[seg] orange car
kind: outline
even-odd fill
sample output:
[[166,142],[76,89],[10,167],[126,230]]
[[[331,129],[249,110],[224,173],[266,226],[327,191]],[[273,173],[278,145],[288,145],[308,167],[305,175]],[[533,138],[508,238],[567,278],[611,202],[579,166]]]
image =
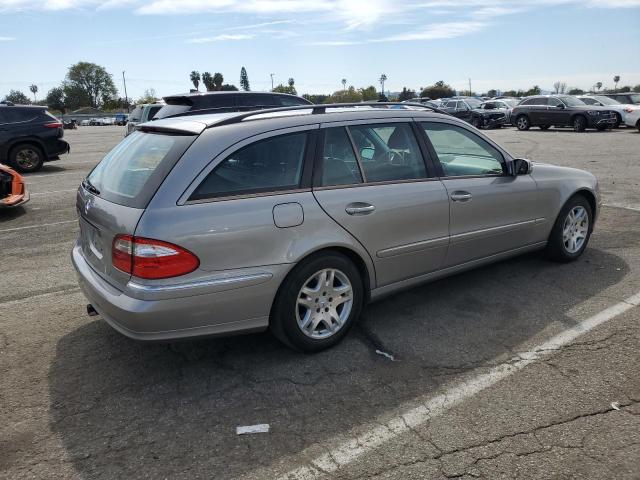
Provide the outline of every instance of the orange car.
[[0,208],[16,207],[25,203],[29,200],[30,197],[23,179],[17,172],[7,166],[0,164]]

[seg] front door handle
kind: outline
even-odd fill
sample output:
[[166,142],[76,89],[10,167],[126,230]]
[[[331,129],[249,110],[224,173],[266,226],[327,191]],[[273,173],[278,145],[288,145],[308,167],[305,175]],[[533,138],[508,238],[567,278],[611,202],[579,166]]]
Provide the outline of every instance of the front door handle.
[[350,215],[365,215],[373,213],[375,210],[375,206],[367,203],[357,202],[348,205],[345,209],[346,213]]
[[454,191],[450,196],[450,197],[453,201],[460,202],[465,202],[470,201],[472,197],[471,193],[464,191]]

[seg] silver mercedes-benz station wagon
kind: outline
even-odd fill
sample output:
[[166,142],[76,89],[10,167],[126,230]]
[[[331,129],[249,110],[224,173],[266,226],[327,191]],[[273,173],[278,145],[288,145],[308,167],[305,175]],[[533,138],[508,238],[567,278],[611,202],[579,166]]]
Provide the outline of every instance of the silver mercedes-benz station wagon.
[[334,345],[345,335],[367,302],[421,283],[542,247],[553,260],[572,261],[586,249],[601,204],[596,180],[589,172],[517,159],[473,127],[453,117],[429,110],[324,105],[284,108],[246,113],[211,114],[168,118],[141,125],[106,156],[85,179],[76,194],[81,233],[71,255],[91,314],[98,314],[120,333],[138,340],[165,340],[271,329],[285,344],[304,351],[315,351]]

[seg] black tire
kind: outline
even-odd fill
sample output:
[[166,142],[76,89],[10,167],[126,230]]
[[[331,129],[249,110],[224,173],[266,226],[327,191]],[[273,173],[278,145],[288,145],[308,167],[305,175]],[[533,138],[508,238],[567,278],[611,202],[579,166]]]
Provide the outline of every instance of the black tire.
[[[363,288],[363,282],[359,271],[352,261],[338,252],[322,252],[304,260],[291,271],[280,287],[271,313],[270,326],[272,333],[285,344],[296,350],[306,352],[317,352],[333,346],[340,342],[360,315],[362,308],[364,295]],[[324,338],[313,338],[302,331],[297,318],[301,314],[295,309],[305,308],[298,305],[298,296],[304,285],[316,274],[324,269],[334,269],[345,275],[351,285],[352,295],[351,309],[341,327],[334,333]]]
[[585,117],[581,115],[577,115],[573,118],[572,123],[573,129],[577,132],[581,132],[585,131],[587,125],[587,121]]
[[539,125],[539,128],[542,130],[548,130],[550,127],[550,125]]
[[[547,243],[546,252],[550,259],[559,262],[570,262],[575,260],[581,256],[588,244],[593,228],[593,214],[591,206],[589,202],[583,195],[577,194],[570,198],[562,208],[555,222]],[[564,234],[565,222],[570,212],[581,206],[586,212],[588,220],[588,224],[583,244],[578,250],[573,252],[569,250],[564,240]]]
[[38,145],[30,143],[21,143],[12,148],[9,155],[9,162],[13,168],[22,173],[30,173],[35,172],[41,169],[44,162],[44,154],[42,150]]
[[622,122],[622,118],[620,114],[616,112],[614,112],[614,114],[616,118],[615,123],[612,128],[619,128],[619,127]]
[[521,115],[516,118],[516,120],[515,124],[518,130],[523,131],[529,130],[531,126],[529,118],[525,115]]
[[478,129],[482,129],[483,127],[484,122],[483,122],[482,118],[478,117],[474,117],[472,121],[473,126]]

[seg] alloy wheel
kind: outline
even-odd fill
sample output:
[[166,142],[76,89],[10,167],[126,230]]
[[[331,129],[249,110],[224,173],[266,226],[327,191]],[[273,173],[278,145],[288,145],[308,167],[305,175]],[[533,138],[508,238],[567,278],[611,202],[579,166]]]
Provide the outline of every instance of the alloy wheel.
[[21,168],[25,170],[30,170],[34,169],[38,165],[40,157],[38,152],[31,148],[25,148],[18,151],[16,155],[15,161],[17,165]]
[[568,212],[563,225],[563,243],[565,248],[568,253],[573,254],[577,253],[583,246],[587,237],[589,225],[589,217],[585,208],[581,206],[576,206]]
[[334,335],[345,325],[351,312],[353,304],[353,289],[348,277],[338,269],[328,268],[317,272],[307,279],[298,293],[296,305],[296,320],[301,331],[307,336],[314,339],[323,339]]

